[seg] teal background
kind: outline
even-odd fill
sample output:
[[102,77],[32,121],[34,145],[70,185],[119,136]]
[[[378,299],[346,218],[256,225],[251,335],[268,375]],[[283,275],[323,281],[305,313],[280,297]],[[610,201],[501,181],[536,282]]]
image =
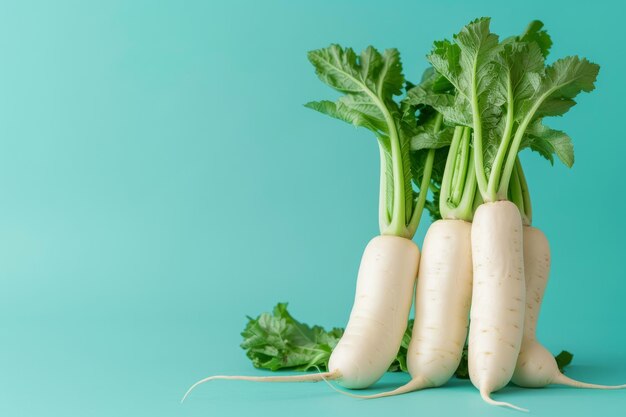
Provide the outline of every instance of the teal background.
[[[177,402],[191,382],[214,373],[258,375],[238,346],[245,317],[269,310],[278,301],[289,301],[293,314],[304,321],[329,326],[344,326],[349,313],[360,255],[367,241],[377,233],[378,149],[370,135],[305,109],[303,103],[336,95],[316,79],[305,52],[335,42],[361,49],[370,44],[401,49],[407,78],[419,79],[432,40],[449,36],[475,16],[492,15],[494,30],[502,35],[520,32],[533,17],[543,19],[555,42],[552,57],[578,53],[602,65],[596,92],[580,97],[580,105],[552,126],[565,128],[576,143],[576,164],[572,170],[547,164],[535,154],[522,155],[534,200],[535,222],[551,239],[554,269],[543,308],[539,332],[544,343],[555,352],[565,347],[576,355],[567,375],[595,382],[626,383],[624,242],[626,202],[623,178],[624,137],[622,132],[624,85],[623,23],[626,16],[624,3],[594,1],[592,7],[546,0],[518,2],[337,2],[23,1],[0,4],[0,416],[108,416],[381,415],[510,415],[514,412],[486,406],[468,382],[455,380],[444,388],[370,402],[339,396],[323,384],[260,384],[221,382],[203,386],[182,406]],[[495,396],[532,409],[533,415],[615,415],[626,406],[626,393],[558,388],[523,390],[512,387]],[[406,380],[406,375],[387,375],[374,389],[388,388]],[[424,221],[415,239],[420,243],[428,224]]]

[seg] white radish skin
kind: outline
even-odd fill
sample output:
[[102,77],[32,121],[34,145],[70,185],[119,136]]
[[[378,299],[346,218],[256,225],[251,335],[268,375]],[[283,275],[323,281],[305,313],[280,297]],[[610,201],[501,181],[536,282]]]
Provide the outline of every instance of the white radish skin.
[[389,367],[397,355],[405,330],[412,302],[412,297],[420,259],[419,250],[413,241],[401,237],[391,236],[379,236],[371,240],[364,252],[358,276],[355,299],[348,324],[342,337],[332,353],[328,367],[330,372],[338,372],[342,375],[337,381],[346,388],[359,389],[366,388],[378,380]]
[[412,379],[406,384],[394,390],[367,396],[350,395],[360,398],[377,398],[401,394],[421,389],[440,386],[444,384],[452,377],[460,362],[464,345],[467,335],[469,311],[471,302],[472,282],[471,223],[460,220],[439,220],[431,225],[424,240],[416,289],[416,309],[411,341],[407,353],[407,366]]
[[411,340],[407,355],[407,365],[409,372],[414,378],[422,377],[433,387],[445,384],[452,376],[460,363],[468,329],[468,320],[471,302],[472,290],[471,224],[462,220],[441,220],[434,223],[429,229],[424,242],[422,262],[418,275],[415,318]]
[[521,218],[518,208],[508,200],[481,204],[474,215],[471,233],[471,244],[473,260],[473,285],[471,315],[468,346],[468,363],[470,379],[479,390],[483,400],[493,405],[506,406],[523,411],[527,411],[511,404],[492,400],[489,394],[504,387],[510,380],[514,371],[521,345],[524,325],[525,305],[525,292],[523,246],[523,232]]
[[526,313],[523,340],[520,352],[512,379],[513,383],[521,387],[532,388],[544,387],[551,384],[559,384],[582,388],[607,389],[619,389],[626,388],[626,385],[610,386],[585,383],[571,379],[561,373],[555,359],[551,353],[536,340],[536,328],[543,297],[549,276],[551,259],[549,244],[545,236],[540,230],[527,225],[524,229],[524,262],[526,286]]
[[419,250],[412,240],[396,236],[377,236],[369,242],[363,254],[358,274],[355,298],[349,321],[343,335],[331,355],[328,366],[329,372],[305,375],[259,377],[237,376],[212,376],[197,382],[185,394],[183,401],[196,386],[214,379],[232,379],[262,382],[317,382],[323,380],[335,380],[341,385],[347,388],[358,389],[366,388],[378,380],[389,367],[397,355],[405,330],[412,302],[412,297],[419,264],[420,255]]

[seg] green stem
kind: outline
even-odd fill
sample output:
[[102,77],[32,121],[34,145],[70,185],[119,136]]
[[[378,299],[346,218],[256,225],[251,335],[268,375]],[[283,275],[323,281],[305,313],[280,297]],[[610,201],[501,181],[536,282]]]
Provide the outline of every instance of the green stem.
[[[427,155],[424,167],[422,179],[420,185],[418,197],[413,207],[413,211],[409,220],[407,228],[407,233],[411,239],[412,238],[419,224],[428,193],[434,160],[435,153],[435,149],[430,149]],[[443,115],[439,112],[435,119],[433,130],[436,133],[440,131],[443,120]]]
[[530,118],[526,118],[518,128],[515,135],[507,156],[506,164],[503,170],[498,190],[498,198],[501,198],[505,196],[508,188],[515,165],[515,163],[520,144],[527,127],[530,122]]
[[503,170],[498,190],[498,196],[506,195],[508,189],[509,183],[515,164],[520,145],[524,134],[528,126],[532,120],[536,112],[545,100],[553,93],[565,84],[554,86],[554,87],[548,90],[535,102],[518,127],[507,155],[506,164]]
[[455,210],[455,218],[471,222],[473,217],[474,209],[474,204],[477,187],[476,174],[474,167],[473,149],[470,149],[469,165],[466,178],[465,185],[460,203]]
[[433,129],[434,133],[438,133],[440,131],[442,123],[443,123],[443,116],[441,113],[437,113],[437,115],[435,119],[435,123]]
[[467,174],[468,163],[468,159],[467,157],[470,150],[470,129],[465,127],[460,148],[459,161],[459,165],[454,169],[459,171],[453,176],[452,190],[452,194],[451,198],[454,204],[458,205],[460,202],[464,188]]
[[[444,179],[455,177],[459,177],[458,184],[450,184],[450,180],[442,184],[440,199],[440,210],[441,214],[444,219],[459,219],[467,221],[471,221],[473,214],[473,204],[475,197],[477,187],[476,172],[474,165],[474,151],[470,146],[470,128],[466,127],[460,127],[462,133],[458,134],[456,130],[449,152],[444,173]],[[456,164],[459,155],[465,159],[460,164]],[[456,200],[453,199],[450,192],[458,195]],[[462,171],[459,173],[451,171]],[[467,149],[458,149],[464,147]]]
[[499,147],[495,158],[492,167],[488,183],[488,192],[492,195],[497,195],[501,172],[510,142],[514,119],[514,102],[513,91],[510,78],[510,74],[509,72],[507,83],[507,95],[508,105],[505,126]]
[[440,196],[440,210],[442,210],[444,205],[447,206],[451,191],[453,174],[454,174],[454,170],[453,166],[455,165],[459,146],[465,128],[461,126],[456,126],[454,132],[451,144],[449,149],[441,185]]
[[509,186],[509,190],[508,194],[509,200],[515,204],[519,209],[522,218],[525,211],[523,197],[520,183],[519,178],[517,174],[517,170],[514,170],[512,174]]
[[523,218],[526,220],[525,225],[530,226],[532,223],[532,206],[531,202],[529,189],[526,178],[524,172],[522,168],[521,162],[518,157],[516,160],[516,170],[520,185],[524,207]]
[[398,236],[403,236],[406,229],[406,215],[404,181],[404,176],[401,150],[397,128],[391,115],[385,106],[381,103],[380,108],[383,112],[386,122],[389,127],[389,135],[391,150],[393,181],[393,199],[391,221],[386,234],[392,234]]
[[466,135],[462,135],[462,141],[459,146],[457,151],[454,156],[454,162],[451,168],[452,173],[453,171],[450,188],[451,191],[448,197],[448,201],[455,205],[459,202],[454,199],[455,192],[458,188],[458,184],[460,180],[461,172],[461,155],[463,148],[463,139]]
[[472,209],[474,213],[477,209],[478,209],[478,207],[484,203],[484,201],[480,192],[476,192],[475,195]]
[[381,233],[389,227],[390,220],[389,211],[387,210],[386,197],[387,193],[386,170],[386,164],[385,151],[382,144],[379,141],[380,165],[380,180],[379,203],[379,226]]
[[522,220],[523,226],[529,226],[532,222],[532,211],[527,183],[518,157],[515,166],[511,176],[509,187],[510,200],[518,207]]
[[[474,146],[474,152],[476,175],[479,189],[485,201],[493,201],[496,196],[491,196],[488,192],[488,183],[484,167],[483,158],[482,133],[481,115],[480,114],[478,102],[478,97],[476,89],[476,80],[472,79],[472,97],[471,101],[473,122]],[[477,59],[474,64],[473,74],[476,74]]]
[[421,181],[418,198],[415,204],[414,210],[407,229],[411,239],[415,232],[419,224],[428,192],[432,171],[435,153],[435,149],[429,149],[424,168],[424,173]]

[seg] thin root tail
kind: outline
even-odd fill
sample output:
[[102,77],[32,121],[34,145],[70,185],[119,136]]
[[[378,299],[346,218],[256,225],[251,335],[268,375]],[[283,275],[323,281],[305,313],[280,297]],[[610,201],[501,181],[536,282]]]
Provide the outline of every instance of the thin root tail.
[[486,402],[491,405],[506,407],[507,407],[520,411],[525,412],[529,412],[529,410],[521,407],[519,407],[507,402],[498,401],[494,400],[490,397],[490,392],[489,392],[485,390],[481,390],[480,392],[482,399]]
[[334,380],[340,378],[341,374],[337,369],[336,371],[311,374],[283,376],[268,376],[264,377],[244,376],[222,376],[222,375],[207,377],[193,384],[184,395],[181,401],[182,404],[189,395],[197,386],[213,380],[239,380],[257,382],[318,382],[324,380]]
[[559,372],[554,379],[552,383],[557,384],[580,388],[596,389],[611,390],[622,389],[626,388],[626,384],[620,385],[606,385],[594,384],[578,381],[568,377],[563,374]]

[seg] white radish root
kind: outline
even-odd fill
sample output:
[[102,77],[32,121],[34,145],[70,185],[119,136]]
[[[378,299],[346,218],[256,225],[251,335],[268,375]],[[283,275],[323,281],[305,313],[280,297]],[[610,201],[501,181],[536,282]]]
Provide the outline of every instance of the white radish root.
[[512,379],[513,383],[521,387],[532,388],[544,387],[551,384],[558,384],[581,388],[604,389],[621,389],[626,388],[626,384],[613,386],[593,384],[577,381],[562,374],[559,369],[556,360],[550,352],[536,340],[536,329],[541,306],[549,276],[551,260],[550,250],[548,241],[544,234],[536,227],[524,226],[524,262],[526,286],[526,314],[523,340],[520,352]]
[[467,334],[472,292],[471,224],[462,220],[441,220],[434,223],[429,230],[424,243],[423,263],[419,269],[416,297],[415,318],[412,336],[407,355],[407,364],[410,374],[414,377],[422,376],[434,386],[443,385],[451,378],[460,363]]
[[206,378],[195,383],[186,393],[183,400],[199,385],[217,379],[229,379],[262,382],[316,382],[324,379],[337,381],[343,387],[355,389],[366,388],[378,380],[389,367],[397,355],[405,330],[412,302],[412,297],[419,264],[419,250],[412,240],[395,236],[377,236],[370,241],[364,251],[358,275],[355,298],[349,321],[342,337],[333,351],[329,360],[329,372],[303,375],[259,377],[239,376],[215,376]]
[[490,404],[520,409],[512,404],[495,401],[490,398],[491,393],[504,387],[510,380],[513,374],[522,342],[525,310],[525,292],[523,250],[523,234],[521,218],[518,208],[510,201],[499,201],[480,205],[474,216],[471,233],[473,264],[473,286],[470,328],[468,346],[468,362],[470,379],[480,392],[482,398]]
[[330,356],[328,371],[340,371],[342,376],[338,381],[343,387],[355,389],[366,388],[378,380],[387,370],[397,355],[405,330],[412,302],[412,297],[419,264],[419,250],[413,241],[404,238],[393,236],[380,236],[373,239],[366,248],[360,265],[354,304],[344,334]]

